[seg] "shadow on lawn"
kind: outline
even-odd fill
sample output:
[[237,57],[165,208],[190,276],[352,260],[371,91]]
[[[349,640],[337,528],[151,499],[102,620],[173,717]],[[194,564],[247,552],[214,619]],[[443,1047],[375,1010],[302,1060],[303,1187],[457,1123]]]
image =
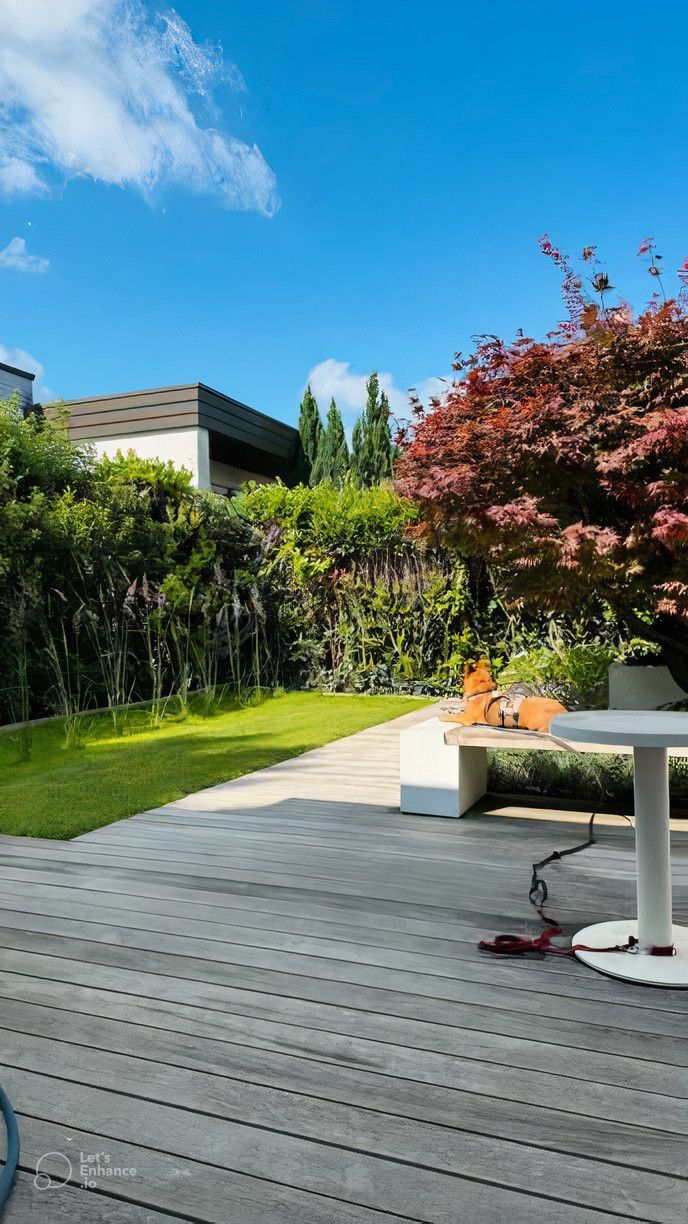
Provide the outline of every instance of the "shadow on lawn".
[[316,737],[295,742],[276,743],[264,732],[231,736],[200,734],[177,739],[173,737],[137,741],[129,738],[100,742],[56,756],[50,764],[33,774],[22,767],[6,772],[0,794],[0,834],[63,839],[68,839],[148,809],[176,801],[189,794],[278,763],[319,746],[320,740]]

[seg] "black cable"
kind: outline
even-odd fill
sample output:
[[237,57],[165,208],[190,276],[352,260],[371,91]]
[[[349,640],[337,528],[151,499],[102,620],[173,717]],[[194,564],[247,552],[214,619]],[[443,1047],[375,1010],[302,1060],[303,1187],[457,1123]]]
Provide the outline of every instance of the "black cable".
[[588,825],[588,837],[586,841],[561,851],[555,851],[542,860],[532,865],[532,873],[529,894],[529,900],[545,923],[554,927],[559,927],[559,923],[542,912],[548,898],[548,888],[545,880],[537,872],[552,862],[560,860],[567,856],[583,851],[596,843],[596,839],[593,834],[595,818],[597,814],[597,808],[591,814]]
[[[594,835],[594,824],[600,805],[604,798],[606,793],[601,781],[599,781],[600,791],[597,804],[590,816],[588,824],[588,838],[583,842],[561,851],[555,851],[542,860],[532,865],[531,883],[528,896],[530,902],[536,910],[543,922],[552,927],[560,927],[559,923],[545,914],[543,910],[548,898],[548,889],[546,881],[537,873],[551,862],[560,860],[568,856],[582,851],[596,844],[597,840]],[[633,828],[633,823],[630,817],[624,813],[623,817]]]

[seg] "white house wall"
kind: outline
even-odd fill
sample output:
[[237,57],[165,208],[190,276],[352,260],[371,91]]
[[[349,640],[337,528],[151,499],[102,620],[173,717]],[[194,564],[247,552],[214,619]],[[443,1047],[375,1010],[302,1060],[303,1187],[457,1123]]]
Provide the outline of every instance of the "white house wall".
[[211,488],[208,430],[193,427],[165,431],[143,432],[125,436],[92,439],[91,443],[99,457],[106,456],[114,458],[119,450],[124,454],[131,450],[142,459],[158,459],[166,462],[171,461],[176,468],[182,467],[191,473],[194,485],[202,490]]

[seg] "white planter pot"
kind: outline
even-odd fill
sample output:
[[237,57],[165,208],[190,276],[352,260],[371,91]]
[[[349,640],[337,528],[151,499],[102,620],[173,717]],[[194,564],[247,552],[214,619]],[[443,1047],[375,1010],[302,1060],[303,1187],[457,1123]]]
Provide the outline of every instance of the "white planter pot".
[[655,710],[668,703],[680,700],[688,696],[675,682],[666,666],[633,666],[615,663],[609,666],[609,709]]

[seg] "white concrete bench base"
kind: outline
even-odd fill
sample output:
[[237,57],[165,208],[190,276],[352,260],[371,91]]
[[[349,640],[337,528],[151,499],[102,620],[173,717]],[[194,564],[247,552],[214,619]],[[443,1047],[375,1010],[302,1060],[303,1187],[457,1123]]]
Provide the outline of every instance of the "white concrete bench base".
[[443,739],[447,725],[434,718],[402,730],[400,734],[400,806],[403,813],[459,818],[485,794],[487,783],[487,749],[482,746],[462,746],[450,750]]
[[[610,750],[594,745],[570,744],[554,737],[533,732],[495,729],[483,726],[466,728],[446,723],[436,717],[414,724],[400,732],[400,808],[403,813],[458,818],[473,807],[487,791],[487,748],[536,751],[589,751],[599,753]],[[615,750],[627,753],[630,749],[620,748]]]

